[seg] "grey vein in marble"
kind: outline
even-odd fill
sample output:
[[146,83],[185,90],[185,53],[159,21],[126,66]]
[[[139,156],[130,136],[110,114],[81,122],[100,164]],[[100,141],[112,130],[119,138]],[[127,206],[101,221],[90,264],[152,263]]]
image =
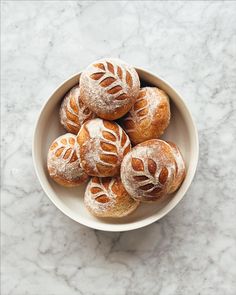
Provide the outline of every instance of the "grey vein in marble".
[[[3,1],[1,14],[2,20],[2,69],[1,134],[2,160],[1,164],[2,186],[1,190],[2,274],[1,278],[2,295],[33,295],[96,294],[111,295],[139,294],[184,295],[194,294],[209,295],[236,295],[236,170],[235,144],[236,137],[236,2],[219,1],[201,2],[174,1],[170,2],[128,1],[101,2],[51,1]],[[41,106],[57,85],[92,61],[105,56],[115,56],[152,71],[165,78],[183,95],[197,122],[200,140],[200,159],[197,174],[185,199],[164,219],[143,229],[125,233],[107,233],[85,228],[66,217],[51,203],[42,190],[33,169],[31,155],[31,145],[33,126]]]

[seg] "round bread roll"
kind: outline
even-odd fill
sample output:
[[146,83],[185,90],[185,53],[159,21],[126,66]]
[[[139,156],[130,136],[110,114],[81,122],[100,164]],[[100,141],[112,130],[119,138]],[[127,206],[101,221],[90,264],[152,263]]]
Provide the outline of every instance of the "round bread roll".
[[138,75],[135,69],[118,59],[103,59],[95,62],[88,66],[81,75],[80,80],[80,84],[81,98],[87,106],[101,118],[109,120],[114,120],[119,118],[126,114],[132,106],[137,98],[140,87],[140,83]]
[[47,161],[47,165],[49,174],[51,178],[59,184],[65,186],[70,187],[77,186],[88,179],[88,175],[84,172],[80,165],[80,162],[77,156],[75,148],[76,136],[70,133],[67,133],[57,138],[52,144],[49,149]]
[[128,137],[121,127],[114,122],[104,120],[99,118],[95,118],[84,123],[81,128],[77,136],[77,143],[79,156],[81,160],[81,165],[82,167],[88,175],[102,177],[114,176],[119,174],[121,162],[124,156],[130,151],[131,147],[130,141]]
[[175,158],[169,144],[164,141],[156,139],[153,139],[137,145],[124,157],[121,167],[121,176],[122,182],[125,188],[130,195],[137,200],[149,202],[152,201],[156,201],[163,198],[169,192],[174,180],[176,171]]
[[184,162],[183,158],[179,149],[174,143],[170,142],[168,142],[172,150],[172,152],[174,156],[176,165],[176,169],[175,178],[169,191],[169,193],[172,193],[176,191],[180,186],[184,179],[186,175],[185,163]]
[[129,136],[132,143],[136,145],[137,144],[146,141],[150,139],[155,139],[160,137],[168,126],[170,119],[170,113],[169,98],[165,92],[155,87],[143,87],[139,92],[137,100],[128,113],[125,117],[121,119],[122,126]]
[[123,185],[119,177],[115,178],[103,178],[93,177],[88,184],[85,193],[84,202],[86,207],[94,216],[101,217],[109,217],[118,218],[123,217],[133,212],[138,206],[139,202],[130,197]]
[[96,116],[88,107],[84,105],[83,101],[80,98],[80,90],[79,85],[77,85],[71,89],[65,96],[62,102],[60,110],[60,121],[61,123],[68,132],[72,133],[77,134],[81,127],[83,123],[90,119],[95,118]]

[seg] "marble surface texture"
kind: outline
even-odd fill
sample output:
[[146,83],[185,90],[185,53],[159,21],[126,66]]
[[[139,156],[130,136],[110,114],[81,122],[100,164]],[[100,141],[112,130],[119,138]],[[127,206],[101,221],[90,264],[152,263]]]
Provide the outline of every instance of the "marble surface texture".
[[[92,2],[60,1],[1,1],[2,68],[1,115],[2,154],[1,171],[2,178],[1,197],[2,263],[1,290],[3,295],[35,295],[96,294],[111,295],[140,294],[181,295],[197,294],[206,295],[232,295],[236,293],[236,136],[236,1],[189,2],[107,1]],[[64,80],[96,59],[105,56],[115,56],[159,74],[172,84],[184,97],[197,123],[200,141],[200,158],[196,176],[186,196],[172,212],[161,220],[145,228],[125,233],[108,233],[90,229],[76,223],[61,213],[44,194],[33,169],[31,151],[33,127],[40,108],[55,88]]]

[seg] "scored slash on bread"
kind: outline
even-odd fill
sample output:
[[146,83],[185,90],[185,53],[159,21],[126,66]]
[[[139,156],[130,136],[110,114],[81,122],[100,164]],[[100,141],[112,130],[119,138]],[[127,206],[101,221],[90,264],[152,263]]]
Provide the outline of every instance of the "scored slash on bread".
[[170,112],[169,99],[165,92],[155,87],[143,87],[139,92],[138,98],[135,103],[125,117],[120,120],[122,126],[129,136],[132,143],[137,144],[153,138],[159,138],[163,133],[169,124],[170,118]]
[[155,175],[157,170],[157,166],[156,162],[152,159],[148,158],[146,162],[143,162],[143,160],[136,158],[132,158],[131,163],[132,167],[134,171],[139,172],[138,175],[133,176],[134,181],[139,181],[141,185],[139,188],[147,192],[151,192],[149,193],[154,196],[158,193],[162,191],[168,177],[168,169],[165,167],[161,168],[161,169],[157,178],[158,183],[158,187],[154,188],[155,185],[152,183],[150,183],[152,179],[156,177]]
[[[172,146],[168,143],[161,140],[153,139],[139,144],[132,149],[131,152],[124,157],[121,167],[121,178],[125,188],[132,197],[138,200],[147,202],[159,200],[176,190],[180,185],[185,175],[185,169],[183,163],[182,157],[176,145]],[[175,154],[173,151],[173,147],[176,149]],[[181,171],[178,171],[178,167],[181,167]],[[179,158],[175,158],[177,154]]]
[[138,206],[139,202],[130,197],[123,185],[119,177],[107,178],[103,178],[93,177],[88,184],[85,193],[84,201],[85,205],[90,212],[92,214],[98,217],[108,217],[119,218],[128,215],[134,211]]
[[[117,100],[121,100],[128,99],[127,93],[125,91],[126,84],[125,86],[123,80],[123,75],[125,75],[125,80],[127,85],[131,88],[133,85],[133,80],[129,70],[124,71],[121,66],[117,65],[116,74],[115,73],[115,68],[113,64],[111,62],[105,61],[106,62],[95,64],[94,63],[94,67],[99,69],[99,72],[96,72],[90,75],[90,78],[94,80],[99,80],[99,84],[100,86],[105,88],[107,93],[109,94],[113,94],[116,101]],[[118,95],[114,95],[114,94],[116,94],[119,93]]]
[[117,59],[104,59],[93,63],[83,72],[80,79],[81,97],[85,104],[101,118],[109,120],[114,120],[119,118],[129,111],[138,95],[138,92],[140,88],[140,83],[138,75],[135,69],[122,61]]
[[85,173],[80,164],[80,161],[77,155],[75,148],[76,136],[70,133],[67,133],[57,138],[51,145],[49,149],[47,161],[47,165],[50,176],[59,184],[66,186],[76,186],[80,184],[88,179],[88,175]]
[[[169,98],[164,91],[156,87],[145,87],[141,89],[139,77],[135,69],[119,59],[109,59],[105,58],[90,64],[83,72],[80,77],[80,85],[75,85],[65,96],[60,107],[60,119],[61,123],[69,133],[60,136],[51,145],[48,153],[47,164],[50,177],[62,186],[78,186],[92,176],[85,191],[84,201],[85,207],[96,217],[111,217],[116,218],[126,216],[135,210],[141,202],[152,202],[162,200],[179,188],[186,175],[185,163],[179,149],[174,143],[158,140],[168,126],[170,119],[170,111]],[[112,121],[118,119],[124,130],[116,123]],[[136,146],[131,150],[131,142]]]
[[62,102],[60,110],[60,121],[61,123],[68,132],[75,134],[77,134],[81,127],[83,123],[90,119],[95,118],[96,116],[83,102],[80,97],[80,89],[79,85],[76,85],[66,94]]
[[131,146],[129,138],[120,126],[114,122],[111,122],[97,118],[86,122],[83,125],[80,131],[77,136],[77,145],[79,148],[79,156],[81,160],[81,164],[88,175],[94,176],[105,177],[118,175],[120,170],[120,165],[123,158],[130,150]]

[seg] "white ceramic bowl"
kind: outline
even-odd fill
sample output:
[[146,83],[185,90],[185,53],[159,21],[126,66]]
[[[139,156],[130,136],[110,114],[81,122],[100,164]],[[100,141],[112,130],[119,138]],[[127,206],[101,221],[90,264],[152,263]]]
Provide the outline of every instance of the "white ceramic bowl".
[[36,124],[33,141],[33,159],[36,172],[42,187],[45,192],[54,204],[66,215],[76,221],[91,228],[107,231],[127,231],[143,227],[157,221],[169,212],[178,204],[185,194],[193,179],[197,165],[199,149],[197,130],[190,112],[179,94],[167,83],[161,78],[142,69],[136,68],[141,80],[144,84],[156,86],[164,90],[170,96],[171,110],[171,122],[163,137],[164,139],[172,141],[178,145],[183,155],[186,164],[187,174],[185,179],[178,191],[173,194],[163,204],[141,204],[139,208],[131,215],[120,219],[102,219],[94,217],[90,214],[84,206],[83,201],[84,190],[86,185],[76,188],[64,188],[53,181],[49,176],[47,170],[47,153],[50,145],[54,139],[66,132],[60,124],[59,119],[59,108],[63,97],[75,84],[79,83],[80,72],[73,76],[60,85],[43,106]]

